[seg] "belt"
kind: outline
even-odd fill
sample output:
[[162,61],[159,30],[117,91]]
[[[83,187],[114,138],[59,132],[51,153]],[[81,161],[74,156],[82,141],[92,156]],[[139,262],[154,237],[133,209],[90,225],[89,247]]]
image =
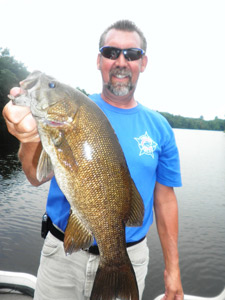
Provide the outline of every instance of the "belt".
[[54,236],[58,239],[63,242],[64,240],[64,233],[56,228],[50,220],[49,226],[49,230],[52,234]]
[[[95,255],[99,255],[100,254],[99,249],[97,245],[93,245],[95,246],[91,246],[87,249],[84,250],[90,253]],[[137,241],[133,242],[126,243],[126,248],[128,248],[135,245],[140,243],[141,242],[145,239],[145,235],[144,237]]]
[[[50,222],[49,226],[49,230],[53,236],[54,236],[58,239],[62,241],[64,241],[64,233],[59,230]],[[87,249],[84,250],[90,253],[95,255],[99,255],[100,254],[99,249],[97,245],[92,245],[94,246],[91,246]],[[137,241],[126,243],[126,248],[128,248],[135,245],[140,243],[141,242],[145,239],[145,235],[144,237]]]

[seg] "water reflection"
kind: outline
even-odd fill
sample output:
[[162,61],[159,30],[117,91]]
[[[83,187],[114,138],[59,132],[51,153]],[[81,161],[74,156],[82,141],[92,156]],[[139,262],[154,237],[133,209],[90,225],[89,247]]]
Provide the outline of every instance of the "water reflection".
[[13,178],[12,177],[17,173],[21,171],[21,165],[18,159],[17,152],[17,150],[13,150],[15,151],[8,153],[10,152],[1,151],[0,154],[0,180]]
[[[183,187],[176,189],[179,207],[179,242],[180,262],[183,287],[186,294],[192,294],[207,297],[212,297],[220,293],[223,289],[225,285],[225,228],[224,224],[225,206],[225,134],[221,132],[190,130],[182,130],[176,129],[175,134],[180,153]],[[164,266],[159,239],[158,241],[155,223],[150,230],[148,244],[150,248],[150,263],[149,272],[147,280],[148,284],[145,291],[145,299],[148,299],[146,295],[156,295],[163,292],[163,270]]]
[[[179,214],[180,232],[179,239],[180,261],[183,285],[185,293],[208,297],[212,297],[220,293],[225,285],[225,228],[224,224],[225,206],[225,150],[225,134],[221,132],[213,132],[189,130],[174,130],[180,152],[183,187],[175,190],[179,203]],[[25,272],[36,274],[39,263],[40,254],[43,241],[40,235],[41,217],[44,211],[49,187],[48,183],[37,188],[30,185],[23,173],[17,158],[17,150],[10,154],[0,156],[0,269]],[[160,243],[158,238],[155,223],[148,234],[148,245],[150,249],[150,262],[143,300],[150,300],[164,292],[163,272],[164,266]]]
[[39,262],[40,253],[43,241],[40,235],[41,219],[42,214],[45,210],[45,204],[47,196],[49,184],[44,185],[38,188],[33,187],[27,180],[21,169],[21,165],[18,160],[17,155],[17,149],[12,153],[8,154],[1,151],[0,162],[0,247],[0,269],[10,271],[26,272],[36,274],[37,269]]

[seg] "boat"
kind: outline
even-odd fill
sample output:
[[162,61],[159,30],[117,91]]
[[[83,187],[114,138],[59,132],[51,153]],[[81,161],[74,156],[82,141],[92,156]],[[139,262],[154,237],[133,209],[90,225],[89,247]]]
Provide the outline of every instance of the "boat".
[[[223,290],[219,295],[218,295],[214,297],[205,297],[190,295],[185,294],[184,296],[184,300],[225,300],[225,286]],[[161,300],[163,298],[164,294],[158,296],[153,300]]]
[[36,282],[36,277],[30,274],[18,272],[16,272],[0,271],[0,297],[2,300],[4,299],[8,299],[12,300],[13,299],[17,300],[22,299],[26,300],[25,299],[29,300],[33,298]]
[[[13,300],[28,300],[33,299],[36,282],[36,277],[30,274],[25,273],[15,272],[0,271],[0,296],[1,300],[6,300],[4,299]],[[190,295],[184,295],[184,300],[225,300],[225,288],[224,286],[224,290],[217,296],[211,298],[207,297],[194,296]],[[164,297],[163,293],[162,295],[157,296],[154,300],[160,300]]]

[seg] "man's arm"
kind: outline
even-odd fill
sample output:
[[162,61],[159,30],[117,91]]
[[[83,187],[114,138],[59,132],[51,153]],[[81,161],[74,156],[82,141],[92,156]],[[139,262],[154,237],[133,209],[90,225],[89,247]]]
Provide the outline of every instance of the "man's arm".
[[180,274],[179,264],[178,243],[178,209],[176,197],[173,188],[165,186],[157,182],[155,187],[154,198],[154,205],[157,228],[163,252],[165,265],[164,277],[165,285],[165,297],[162,299],[171,300],[183,300],[183,292]]
[[[51,174],[41,182],[38,181],[36,177],[36,173],[38,162],[42,148],[42,147],[37,129],[37,125],[28,107],[13,105],[11,101],[3,108],[3,115],[5,119],[7,127],[9,132],[13,135],[21,142],[19,151],[18,155],[21,162],[23,170],[31,184],[38,186],[43,183],[49,180],[54,175]],[[14,96],[18,96],[22,92],[20,88],[13,88],[10,93]]]

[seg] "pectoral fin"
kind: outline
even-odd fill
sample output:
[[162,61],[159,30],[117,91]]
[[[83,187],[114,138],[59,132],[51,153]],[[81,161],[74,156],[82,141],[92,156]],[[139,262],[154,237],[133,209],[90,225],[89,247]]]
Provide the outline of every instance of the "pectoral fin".
[[49,174],[53,171],[53,168],[50,157],[49,156],[45,151],[44,149],[43,149],[40,156],[37,168],[37,172],[36,175],[39,182],[40,180],[40,182],[45,178],[47,178]]
[[63,141],[64,137],[64,132],[60,130],[54,130],[54,132],[52,132],[51,139],[53,143],[56,147],[59,147]]

